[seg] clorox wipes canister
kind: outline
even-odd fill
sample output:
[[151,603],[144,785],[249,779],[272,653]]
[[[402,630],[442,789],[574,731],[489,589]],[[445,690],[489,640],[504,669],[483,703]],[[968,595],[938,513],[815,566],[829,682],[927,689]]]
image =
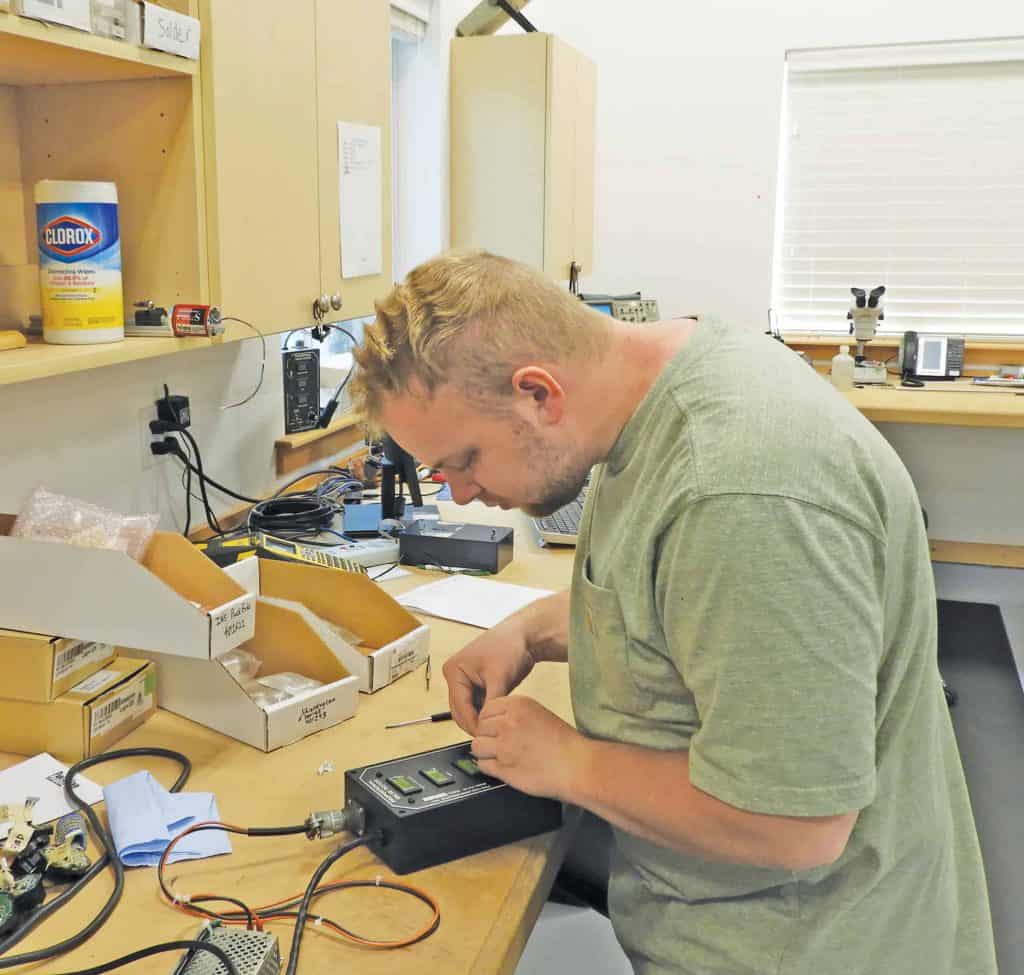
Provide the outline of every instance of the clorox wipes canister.
[[35,193],[44,341],[58,344],[89,344],[121,341],[124,337],[124,319],[120,245],[116,185],[108,182],[43,180],[35,183]]

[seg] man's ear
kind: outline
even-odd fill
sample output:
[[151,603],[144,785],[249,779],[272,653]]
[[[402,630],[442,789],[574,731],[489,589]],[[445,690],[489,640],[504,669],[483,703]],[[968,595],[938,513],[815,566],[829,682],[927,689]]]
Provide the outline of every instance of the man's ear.
[[557,424],[561,419],[565,410],[565,391],[556,378],[547,370],[539,366],[523,366],[515,372],[512,378],[513,394],[516,410],[522,414],[525,419],[544,425]]

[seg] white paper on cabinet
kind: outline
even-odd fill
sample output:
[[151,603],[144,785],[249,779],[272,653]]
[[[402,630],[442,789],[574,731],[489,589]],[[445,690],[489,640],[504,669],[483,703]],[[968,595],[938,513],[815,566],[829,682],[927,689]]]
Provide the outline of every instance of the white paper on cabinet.
[[381,127],[342,122],[338,122],[340,245],[341,255],[341,272],[343,279],[382,273],[382,197],[381,164]]

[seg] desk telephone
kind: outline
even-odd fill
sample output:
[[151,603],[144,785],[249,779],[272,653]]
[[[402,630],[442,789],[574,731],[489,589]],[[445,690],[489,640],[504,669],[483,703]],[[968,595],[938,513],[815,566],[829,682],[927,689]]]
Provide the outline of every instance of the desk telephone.
[[913,330],[904,333],[900,357],[900,371],[904,385],[924,385],[919,380],[952,380],[960,378],[963,374],[965,338],[931,334],[920,335]]

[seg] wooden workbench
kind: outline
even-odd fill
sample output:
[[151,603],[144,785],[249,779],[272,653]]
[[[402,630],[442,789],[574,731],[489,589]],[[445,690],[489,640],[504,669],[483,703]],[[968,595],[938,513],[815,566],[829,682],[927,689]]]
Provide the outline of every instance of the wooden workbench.
[[866,386],[846,392],[847,398],[869,419],[877,423],[901,423],[994,428],[1024,428],[1024,394],[1013,388],[989,388],[976,386],[968,379],[945,383],[931,382],[921,388],[903,387],[895,377],[887,386]]
[[[430,625],[433,674],[428,693],[422,667],[374,695],[361,695],[358,713],[346,722],[268,755],[163,710],[114,747],[162,746],[184,752],[194,764],[185,791],[214,791],[222,820],[242,827],[300,824],[311,811],[342,806],[344,769],[461,741],[467,737],[452,721],[384,731],[384,724],[447,709],[447,690],[440,664],[482,630],[425,616]],[[363,975],[430,972],[439,975],[512,973],[564,855],[572,827],[401,878],[432,894],[440,904],[441,926],[431,937],[411,947],[390,951],[359,948],[309,924],[303,943],[299,973],[358,971]],[[301,893],[313,871],[338,841],[308,841],[302,837],[232,838],[233,855],[172,865],[167,874],[178,893],[225,892],[256,905]],[[169,907],[158,895],[154,868],[128,869],[122,902],[103,928],[78,950],[26,971],[71,973],[154,943],[196,936],[201,922]],[[330,894],[316,901],[318,910],[364,937],[377,939],[406,937],[426,924],[430,911],[410,896],[384,890],[365,889]],[[525,516],[473,507],[448,516],[469,521],[515,525],[515,561],[501,573],[500,580],[556,589],[569,584],[573,550],[540,549]],[[103,904],[112,884],[109,870],[13,950],[18,953],[52,944],[77,932]],[[567,667],[543,663],[522,687],[561,716],[570,718]],[[178,773],[173,763],[153,759],[112,762],[87,773],[97,782],[108,783],[146,767],[168,787]],[[377,858],[361,847],[336,863],[325,880],[394,876]],[[134,975],[163,975],[172,969],[180,952],[148,958],[124,969]],[[394,595],[439,577],[437,572],[381,582]],[[278,922],[267,926],[280,937],[282,958],[288,957],[292,923]],[[0,769],[21,760],[21,756],[0,755]],[[327,760],[337,770],[320,776],[316,771]]]

